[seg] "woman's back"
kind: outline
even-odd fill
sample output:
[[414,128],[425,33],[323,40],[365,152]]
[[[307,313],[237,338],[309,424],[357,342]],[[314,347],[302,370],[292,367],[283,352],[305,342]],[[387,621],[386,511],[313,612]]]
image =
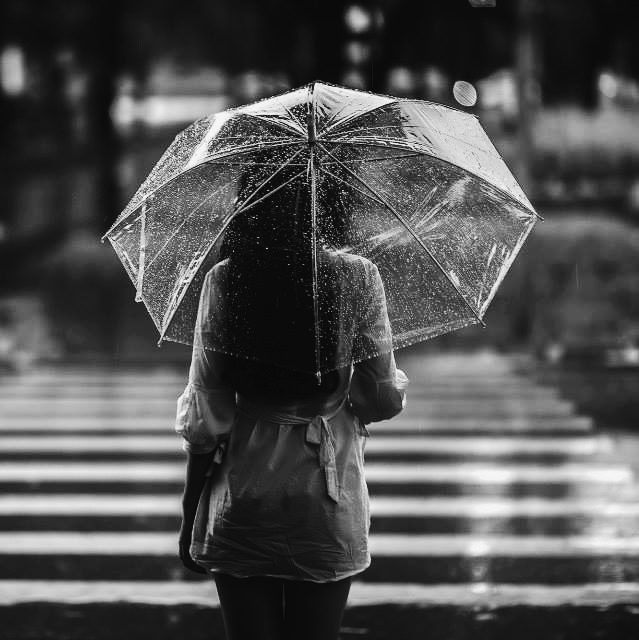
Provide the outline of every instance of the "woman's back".
[[[317,262],[317,285],[315,289],[301,278],[291,279],[288,262],[279,258],[249,266],[246,253],[243,261],[230,257],[217,264],[207,275],[201,296],[201,307],[196,330],[210,359],[215,359],[220,379],[244,396],[276,405],[307,405],[318,410],[347,391],[353,359],[358,355],[372,356],[391,349],[386,320],[378,324],[378,335],[374,336],[376,317],[369,328],[371,312],[385,312],[383,289],[375,267],[371,262],[359,256],[321,250]],[[318,381],[315,372],[318,356],[323,372]],[[317,307],[313,305],[312,294],[317,295]],[[354,348],[363,353],[354,354]]]

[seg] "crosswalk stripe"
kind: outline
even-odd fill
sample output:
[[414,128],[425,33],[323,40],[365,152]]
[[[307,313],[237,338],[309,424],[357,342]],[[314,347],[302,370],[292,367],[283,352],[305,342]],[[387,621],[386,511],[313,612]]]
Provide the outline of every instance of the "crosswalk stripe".
[[[377,435],[366,443],[367,453],[383,453],[408,454],[422,453],[476,456],[503,456],[515,454],[581,456],[610,451],[613,442],[604,436],[576,438],[549,438],[467,437],[459,436],[455,438],[419,436],[399,436],[391,437]],[[87,452],[112,453],[132,452],[149,454],[179,452],[182,446],[181,439],[175,436],[128,436],[46,436],[35,439],[31,437],[0,436],[0,453],[73,452],[78,454]]]
[[572,499],[506,498],[502,497],[490,499],[474,497],[416,498],[393,496],[374,496],[371,500],[371,511],[374,516],[431,517],[485,518],[496,517],[504,518],[517,517],[575,517],[622,518],[639,516],[639,503],[630,500],[616,502],[597,500]]
[[[184,383],[188,380],[188,364],[179,369],[160,371],[152,369],[139,373],[125,369],[69,370],[65,367],[55,370],[40,369],[23,374],[10,374],[0,375],[0,385],[55,384],[93,383],[116,384],[128,383],[143,386],[151,386],[159,384]],[[538,386],[527,378],[511,372],[500,373],[491,371],[459,371],[449,374],[432,369],[428,376],[420,376],[415,371],[411,372],[410,380],[411,384],[419,384],[427,388],[430,385],[441,385],[445,383],[452,383],[461,387],[470,386],[485,386],[496,383],[502,383],[523,388]]]
[[[125,407],[115,403],[106,402],[98,404],[79,405],[74,409],[61,410],[55,406],[47,407],[28,406],[11,408],[0,406],[3,424],[8,424],[17,418],[46,421],[51,419],[82,418],[89,420],[94,418],[127,419],[133,422],[139,419],[148,420],[152,418],[165,422],[175,420],[175,402],[163,408],[141,405],[134,407]],[[413,407],[409,412],[408,408],[404,419],[417,419],[426,421],[451,420],[462,418],[470,413],[478,420],[485,421],[493,419],[510,420],[534,419],[538,420],[562,417],[570,418],[572,410],[554,411],[550,408],[510,409],[503,409],[493,406],[479,407],[472,413],[462,407],[452,405],[448,407]]]
[[[607,484],[630,483],[633,479],[633,473],[629,467],[619,464],[583,464],[573,463],[554,465],[461,463],[455,465],[415,463],[389,464],[371,463],[366,465],[366,478],[370,481],[382,481],[390,483],[414,482],[423,483],[453,482],[479,484],[510,484],[523,482],[560,483],[566,482]],[[7,481],[36,482],[63,480],[104,482],[141,481],[170,482],[183,479],[185,472],[183,462],[154,463],[150,462],[94,462],[89,463],[49,461],[43,462],[24,461],[17,463],[3,463],[0,467],[0,482]]]
[[[508,557],[546,557],[603,556],[611,554],[630,556],[639,556],[639,537],[578,536],[494,535],[457,534],[441,535],[409,534],[370,534],[369,545],[371,553],[379,557],[433,557],[454,556],[477,557],[489,556]],[[174,556],[176,551],[177,532],[127,532],[123,533],[101,532],[96,533],[15,531],[17,532],[0,532],[0,554],[60,555],[125,555]]]
[[[392,421],[368,425],[366,478],[370,486],[373,527],[369,547],[377,563],[352,587],[348,606],[405,605],[491,608],[531,607],[639,605],[639,582],[588,583],[638,575],[639,535],[634,534],[639,513],[639,492],[630,466],[611,462],[612,439],[595,434],[592,420],[575,414],[575,407],[552,388],[539,385],[513,368],[512,360],[490,353],[415,357],[406,410]],[[187,380],[188,362],[179,366],[155,368],[48,367],[23,375],[0,375],[0,456],[12,461],[0,464],[0,521],[7,529],[0,533],[0,554],[7,563],[0,584],[0,606],[25,603],[78,604],[135,604],[220,606],[212,581],[167,580],[182,573],[176,559],[177,527],[181,506],[177,489],[186,476],[181,440],[173,431],[176,401]],[[143,561],[143,572],[129,571],[133,554]],[[35,580],[23,580],[22,558]],[[584,584],[555,584],[578,579]],[[84,462],[71,456],[86,454]]]
[[403,482],[409,481],[424,482],[454,482],[478,484],[509,484],[523,482],[540,482],[544,483],[563,482],[593,483],[622,483],[631,482],[633,478],[632,470],[623,465],[568,464],[553,466],[531,465],[524,464],[510,465],[503,464],[485,465],[471,463],[450,465],[420,464],[416,465],[406,463],[399,465],[383,464],[367,464],[366,477],[368,481]]
[[[591,418],[572,416],[563,417],[535,418],[526,416],[514,417],[498,416],[487,419],[481,418],[430,418],[401,416],[393,420],[370,424],[369,429],[373,436],[378,432],[386,431],[390,432],[403,430],[452,432],[457,433],[467,431],[489,431],[493,433],[501,430],[505,434],[524,431],[536,432],[567,431],[582,432],[592,430],[592,422]],[[62,416],[47,414],[39,418],[19,415],[9,418],[0,415],[0,433],[19,430],[30,431],[98,431],[102,430],[139,432],[160,431],[167,433],[172,430],[174,414],[157,417],[97,416],[80,417],[76,415]]]
[[[164,408],[174,406],[181,391],[177,394],[147,395],[143,389],[138,394],[123,398],[119,393],[88,396],[81,395],[76,397],[37,397],[10,395],[0,396],[0,407],[9,409],[33,406],[40,408],[51,407],[58,409],[67,408],[74,410],[79,406],[99,406],[115,402],[126,408],[147,405],[151,408]],[[412,405],[426,408],[430,407],[434,410],[454,407],[464,410],[487,407],[512,409],[516,410],[541,408],[562,411],[573,406],[569,401],[558,398],[513,397],[509,394],[502,397],[482,397],[467,399],[454,394],[449,397],[435,396],[431,397],[418,394],[410,394],[406,393]]]
[[[187,367],[182,374],[171,376],[159,376],[155,374],[133,376],[129,374],[121,373],[105,376],[57,373],[46,376],[35,376],[20,378],[0,377],[0,390],[10,391],[63,389],[81,396],[86,392],[91,392],[115,389],[137,389],[150,392],[171,389],[183,389],[188,381]],[[536,385],[524,378],[508,376],[498,377],[482,374],[466,376],[446,377],[435,377],[428,380],[410,379],[409,388],[420,389],[419,394],[430,395],[440,391],[445,394],[458,391],[463,398],[463,392],[485,392],[492,394],[518,393],[529,397],[537,394],[554,393],[552,387]]]
[[[80,387],[74,393],[67,386],[57,387],[47,386],[40,389],[13,389],[0,385],[0,404],[22,404],[32,401],[41,404],[59,403],[71,405],[95,400],[104,401],[116,400],[126,405],[135,404],[149,400],[156,404],[174,402],[184,390],[184,385],[168,387],[164,389],[126,386],[121,388],[117,387],[90,388]],[[481,389],[467,398],[465,389],[412,389],[408,386],[407,395],[416,402],[443,405],[455,403],[467,406],[495,402],[507,405],[515,405],[534,406],[540,404],[549,404],[561,407],[572,403],[556,394],[541,393],[518,393],[505,389],[497,393],[493,390],[488,394],[481,394]]]
[[[614,502],[598,500],[564,499],[496,498],[492,499],[459,497],[435,498],[415,498],[395,496],[372,496],[371,501],[372,516],[431,517],[445,516],[458,518],[565,517],[633,518],[639,517],[639,503],[635,501]],[[100,495],[82,494],[51,495],[47,494],[15,495],[8,494],[0,496],[0,516],[15,515],[105,516],[171,515],[180,513],[181,503],[178,495],[149,494],[131,495],[107,494]]]
[[[369,583],[354,581],[349,594],[348,607],[373,606],[388,604],[427,606],[488,607],[492,610],[503,607],[524,606],[553,608],[565,606],[590,607],[607,607],[619,604],[639,604],[639,585],[635,583],[597,583],[577,585],[543,585],[491,584],[480,582],[472,584],[443,584],[433,585],[390,583]],[[218,608],[219,601],[213,581],[154,581],[12,580],[0,580],[0,605],[7,606],[19,604],[51,602],[66,605],[128,603],[168,606],[187,604]]]
[[633,555],[639,554],[639,537],[575,536],[541,536],[533,535],[511,536],[504,535],[492,536],[457,534],[438,535],[412,534],[372,534],[370,538],[370,553],[382,556],[436,556],[463,555],[469,557],[494,556],[521,557],[553,557],[590,555],[594,556],[610,554]]
[[[23,374],[0,374],[0,386],[13,387],[45,385],[66,385],[72,388],[76,384],[133,385],[141,387],[156,387],[160,385],[179,384],[184,385],[188,380],[188,364],[181,368],[170,373],[151,370],[143,373],[134,373],[124,369],[110,371],[104,368],[100,371],[69,371],[64,367],[54,371],[34,371]],[[445,375],[434,371],[429,377],[421,377],[414,370],[410,376],[410,384],[426,388],[452,385],[459,388],[487,388],[491,386],[503,384],[509,387],[524,389],[549,389],[553,386],[534,382],[528,378],[513,374],[496,375],[491,372],[465,372],[459,371],[453,375]]]
[[[148,400],[154,403],[175,402],[184,390],[184,383],[161,386],[101,385],[82,384],[75,389],[64,385],[45,385],[37,387],[11,387],[0,384],[0,405],[9,404],[23,404],[32,401],[42,404],[54,402],[74,404],[80,402],[97,402],[104,401],[121,402],[125,404]],[[497,392],[492,386],[473,388],[456,388],[452,386],[424,389],[409,387],[407,391],[407,398],[412,403],[435,403],[439,404],[458,403],[473,405],[484,403],[493,403],[526,406],[532,406],[540,404],[562,406],[570,403],[556,392],[535,390],[500,388]]]
[[181,501],[179,495],[165,495],[161,494],[151,495],[116,495],[73,494],[60,496],[55,495],[30,494],[32,495],[0,495],[0,515],[81,515],[85,516],[98,515],[112,516],[125,515],[172,515],[181,513]]

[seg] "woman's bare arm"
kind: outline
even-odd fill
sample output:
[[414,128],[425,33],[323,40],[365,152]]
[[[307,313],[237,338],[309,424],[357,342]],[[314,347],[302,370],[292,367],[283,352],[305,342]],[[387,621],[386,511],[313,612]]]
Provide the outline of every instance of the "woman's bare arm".
[[206,479],[206,474],[212,463],[215,455],[215,451],[208,453],[198,454],[187,451],[187,456],[185,486],[182,498],[182,523],[179,536],[179,553],[181,561],[185,567],[195,572],[205,574],[206,570],[195,563],[192,559],[189,552],[197,507]]

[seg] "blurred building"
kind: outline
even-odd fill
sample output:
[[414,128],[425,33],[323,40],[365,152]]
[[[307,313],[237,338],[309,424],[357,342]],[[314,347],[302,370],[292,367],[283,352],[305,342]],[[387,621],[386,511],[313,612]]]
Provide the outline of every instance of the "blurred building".
[[489,76],[478,81],[477,84],[479,91],[479,103],[483,114],[487,117],[493,114],[508,121],[514,121],[518,114],[519,107],[516,77],[515,72],[511,69],[500,69]]
[[231,100],[229,94],[229,82],[227,74],[221,68],[204,66],[185,68],[168,59],[154,63],[144,83],[139,82],[129,74],[119,77],[117,92],[112,111],[114,120],[120,131],[124,133],[142,128],[165,127],[173,127],[191,122],[207,114],[226,109]]

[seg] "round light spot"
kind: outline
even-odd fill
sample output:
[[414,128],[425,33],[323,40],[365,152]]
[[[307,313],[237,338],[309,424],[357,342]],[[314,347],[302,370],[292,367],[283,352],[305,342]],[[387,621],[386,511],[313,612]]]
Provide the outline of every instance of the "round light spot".
[[372,24],[372,17],[370,12],[362,6],[356,5],[352,5],[346,10],[345,17],[345,21],[348,29],[354,33],[363,33],[369,30]]
[[456,101],[461,105],[467,107],[471,107],[475,105],[477,101],[477,92],[474,86],[470,83],[465,81],[459,80],[454,83],[453,90],[453,95]]

